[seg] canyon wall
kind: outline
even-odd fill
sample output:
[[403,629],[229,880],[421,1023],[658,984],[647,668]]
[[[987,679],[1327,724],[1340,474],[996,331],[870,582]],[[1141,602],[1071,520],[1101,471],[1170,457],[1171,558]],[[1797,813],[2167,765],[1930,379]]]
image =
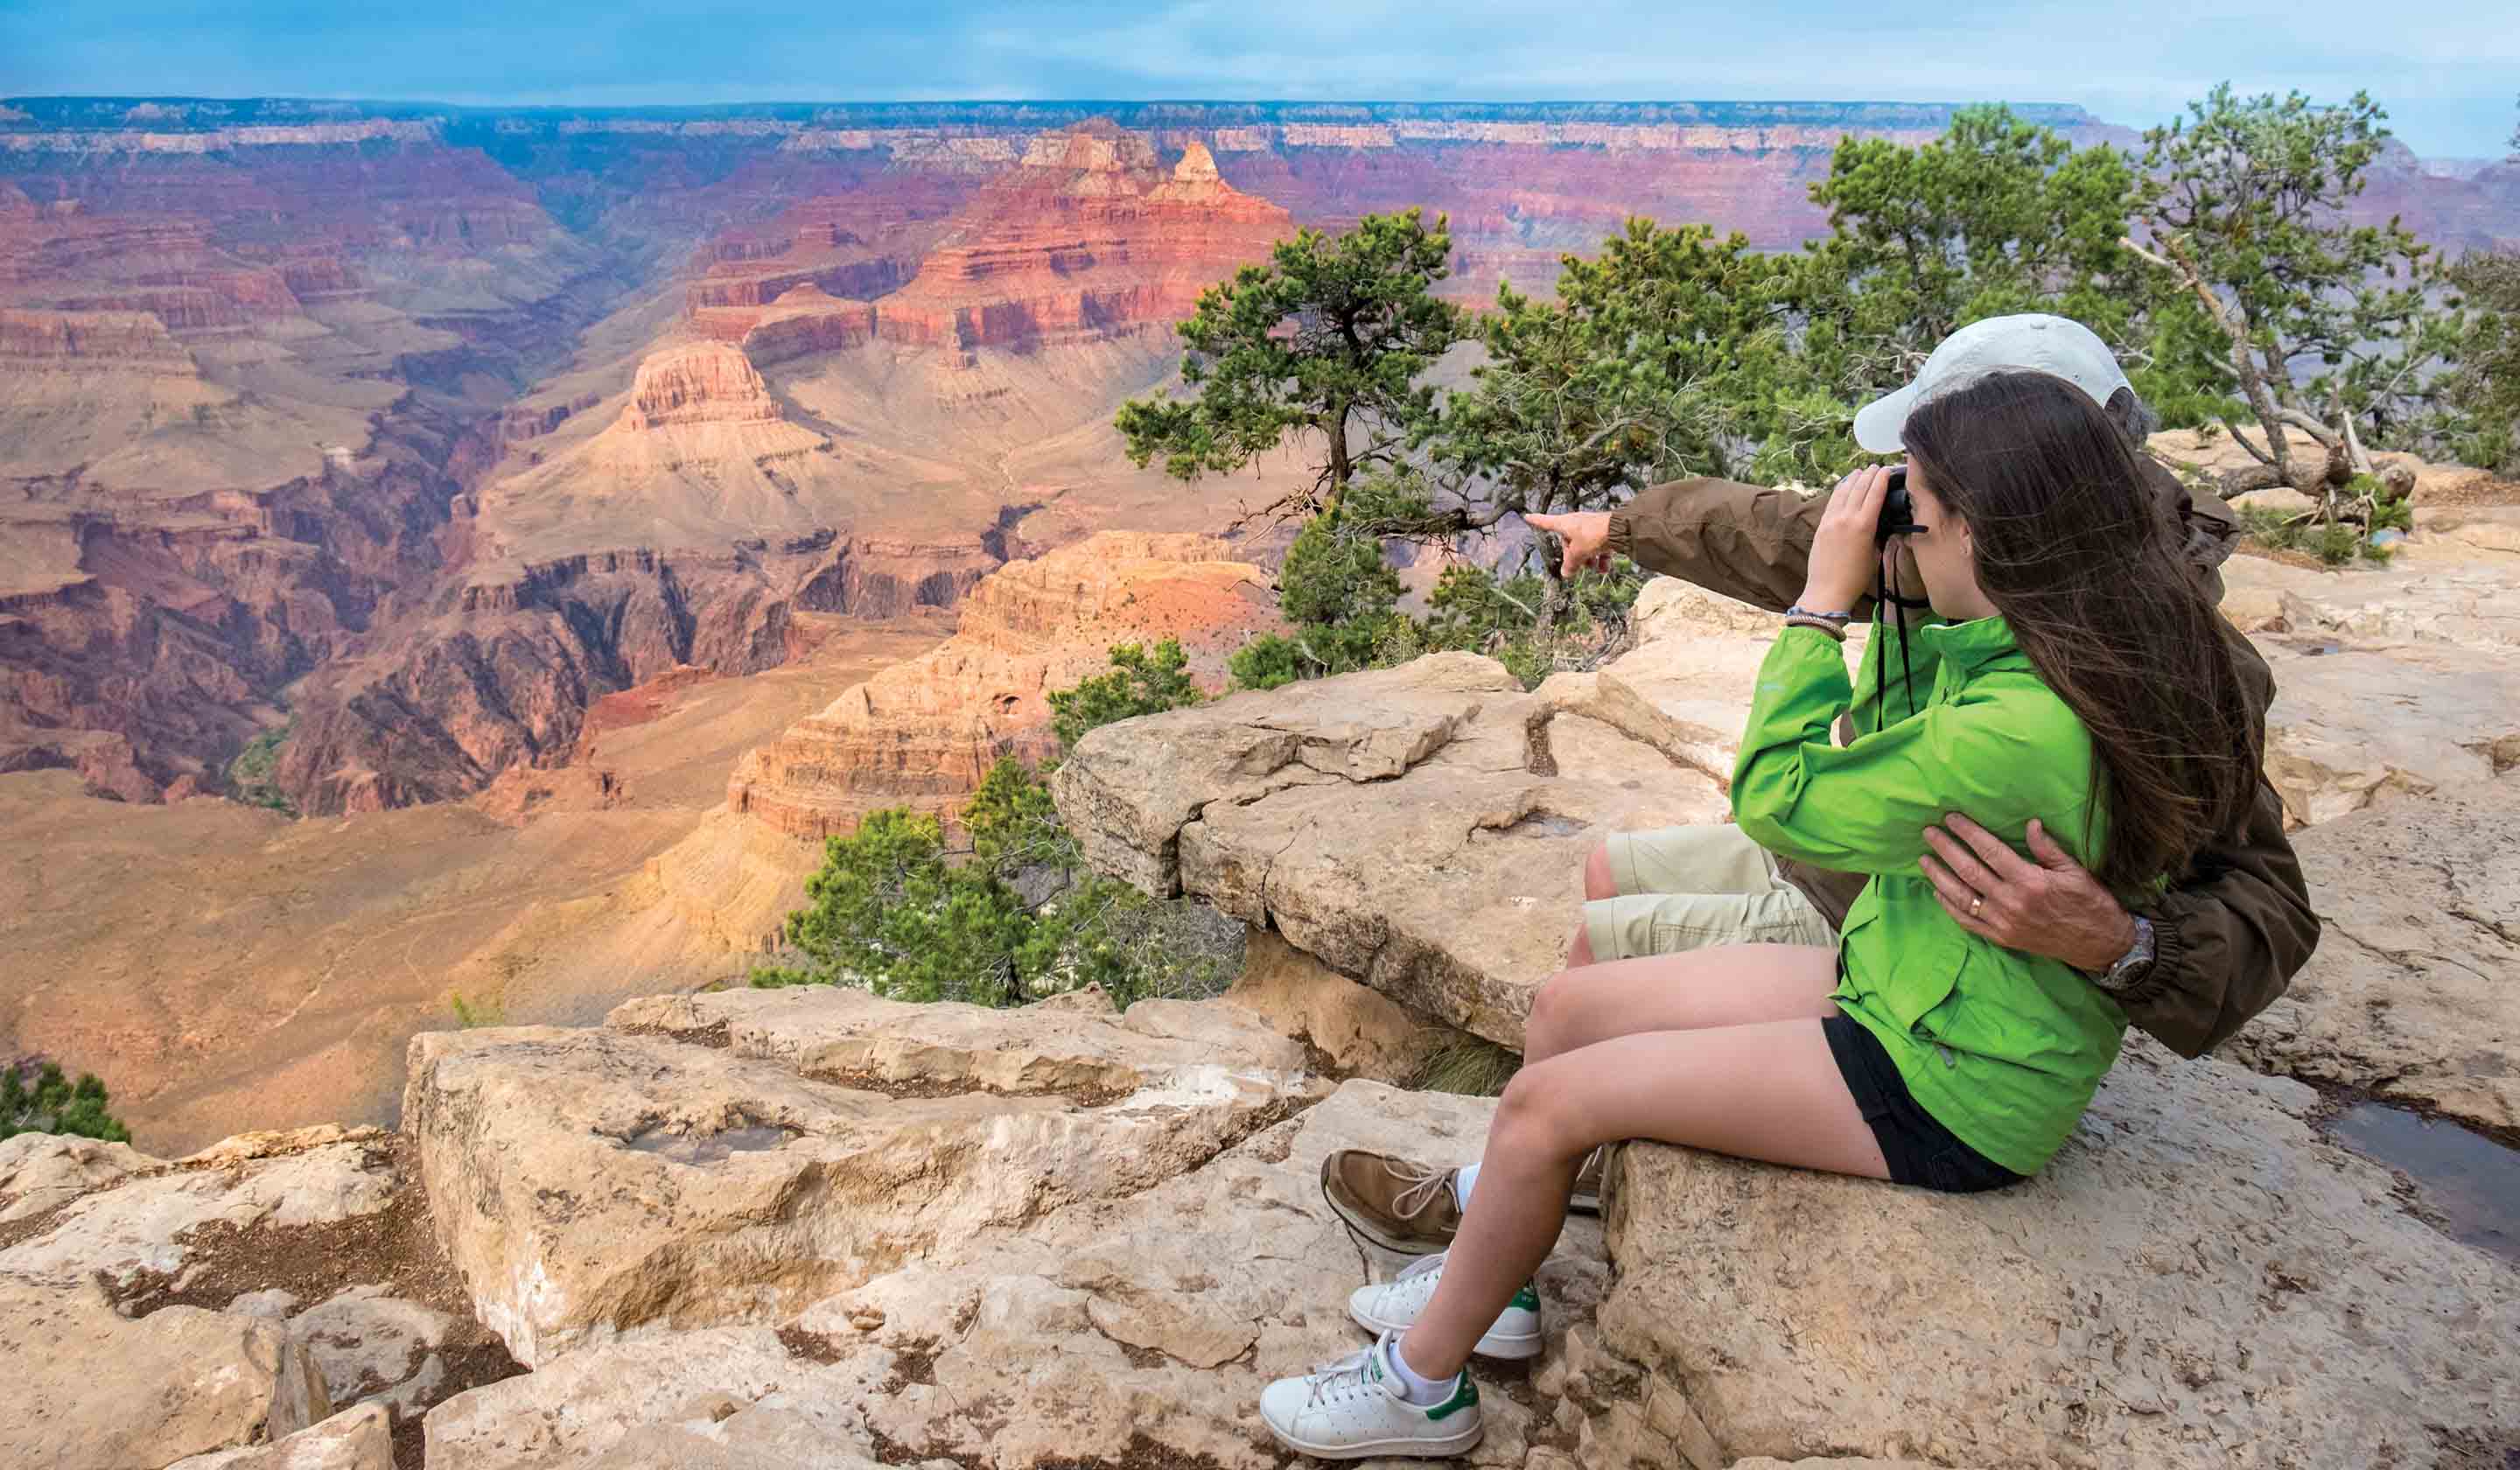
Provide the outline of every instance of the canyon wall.
[[[677,660],[736,673],[788,656],[782,611],[949,606],[992,565],[1107,529],[1214,530],[1241,487],[1189,493],[1126,463],[1108,415],[1172,371],[1170,322],[1297,224],[1335,228],[1364,212],[1422,204],[1452,216],[1458,298],[1549,284],[1559,252],[1591,246],[1632,213],[1706,221],[1783,248],[1823,228],[1804,194],[1845,133],[1924,140],[1950,113],[1930,105],[890,105],[569,114],[278,101],[15,99],[0,121],[0,769],[66,766],[126,800],[220,786],[227,764],[255,735],[287,727],[281,780],[305,811],[458,794],[514,763],[562,760],[584,702]],[[2359,203],[2454,246],[2520,237],[2520,167],[2438,172],[2393,150]],[[2133,136],[2073,109],[2027,109],[2083,143]]]
[[794,837],[813,839],[849,831],[871,811],[904,806],[951,820],[992,764],[1007,754],[1037,764],[1059,753],[1047,695],[1108,668],[1107,649],[1116,645],[1181,641],[1195,678],[1211,690],[1223,685],[1224,660],[1249,637],[1278,625],[1268,576],[1226,542],[1200,536],[1105,532],[1035,559],[1011,561],[972,589],[963,601],[959,631],[942,646],[845,690],[828,707],[742,758],[728,784],[729,807]]

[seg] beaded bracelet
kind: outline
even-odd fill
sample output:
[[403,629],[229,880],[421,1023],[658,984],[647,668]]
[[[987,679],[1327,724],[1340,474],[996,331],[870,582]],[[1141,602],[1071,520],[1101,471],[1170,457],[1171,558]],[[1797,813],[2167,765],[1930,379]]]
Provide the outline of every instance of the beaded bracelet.
[[1845,629],[1842,623],[1815,614],[1796,613],[1787,615],[1783,620],[1786,626],[1810,628],[1823,633],[1835,641],[1843,643],[1846,637]]

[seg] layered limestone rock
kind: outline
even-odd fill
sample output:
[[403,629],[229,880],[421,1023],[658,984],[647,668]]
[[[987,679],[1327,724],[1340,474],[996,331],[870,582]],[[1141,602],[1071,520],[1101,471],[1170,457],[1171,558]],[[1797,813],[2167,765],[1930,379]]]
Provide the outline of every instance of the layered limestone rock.
[[1015,1226],[1070,1203],[1130,1195],[1211,1157],[1312,1096],[1302,1050],[1238,1008],[1147,1001],[1121,1016],[894,1004],[858,992],[819,990],[719,994],[623,1006],[601,1031],[523,1029],[425,1034],[414,1041],[404,1111],[442,1242],[470,1283],[477,1312],[523,1362],[538,1366],[582,1344],[637,1328],[787,1320],[812,1303],[989,1228]]
[[77,1197],[144,1170],[158,1168],[163,1163],[122,1143],[29,1133],[0,1141],[0,1225],[48,1213]]
[[[1654,580],[1636,604],[1640,646],[1598,673],[1557,676],[1526,695],[1498,665],[1463,654],[1231,700],[1094,732],[1060,768],[1054,790],[1094,863],[1158,895],[1194,894],[1441,1020],[1518,1047],[1520,997],[1559,964],[1570,929],[1521,922],[1527,913],[1572,913],[1584,852],[1612,830],[1729,819],[1722,783],[1734,759],[1756,671],[1773,638],[1773,614],[1665,579]],[[2227,608],[2270,660],[2279,694],[2269,715],[2267,773],[2296,824],[2327,822],[2370,805],[2483,783],[2520,761],[2520,681],[2509,671],[2509,629],[2494,599],[2508,577],[2475,561],[2418,563],[2415,569],[2341,577],[2242,557],[2227,565]],[[1399,850],[1444,854],[1432,878],[1387,861]],[[1846,646],[1852,661],[1873,656],[1860,629]]]
[[305,1354],[275,1327],[248,1317],[185,1306],[166,1307],[135,1321],[117,1314],[100,1284],[84,1280],[34,1281],[0,1270],[0,1359],[9,1362],[12,1410],[0,1419],[0,1460],[15,1466],[159,1467],[226,1448],[285,1438],[332,1413],[321,1380]]
[[[1322,1104],[1136,1194],[1086,1201],[1013,1227],[937,1242],[920,1257],[813,1304],[784,1329],[716,1327],[587,1346],[527,1376],[447,1402],[427,1419],[429,1457],[472,1467],[687,1464],[752,1466],[946,1461],[1004,1470],[1054,1464],[1194,1464],[1265,1470],[1282,1463],[1251,1409],[1266,1381],[1353,1351],[1365,1341],[1340,1309],[1369,1263],[1320,1199],[1318,1160],[1330,1149],[1356,1146],[1445,1160],[1473,1151],[1492,1103],[1351,1082]],[[1597,1225],[1578,1220],[1541,1281],[1562,1313],[1550,1326],[1552,1342],[1585,1316],[1603,1286]],[[1538,1440],[1558,1438],[1545,1415],[1500,1391],[1482,1400],[1489,1430],[1470,1465],[1523,1466]],[[937,1165],[949,1175],[991,1166],[987,1155]]]
[[12,1363],[18,1410],[0,1425],[0,1459],[12,1465],[161,1467],[180,1460],[201,1470],[382,1470],[392,1460],[387,1432],[450,1396],[517,1370],[503,1348],[480,1331],[433,1242],[403,1140],[379,1130],[323,1127],[235,1136],[181,1160],[161,1161],[127,1150],[103,1158],[90,1140],[26,1134],[0,1146],[0,1183],[17,1203],[43,1205],[0,1226],[0,1359]]
[[182,1460],[167,1470],[391,1470],[393,1457],[388,1415],[381,1406],[369,1405],[338,1414],[264,1446],[224,1450]]
[[719,343],[697,343],[653,353],[641,362],[619,427],[634,432],[673,425],[773,422],[781,418],[779,407],[743,351]]
[[1195,145],[1167,172],[1147,137],[1104,122],[1033,137],[1018,166],[993,181],[961,211],[911,281],[877,306],[877,332],[887,340],[919,346],[1029,348],[1063,339],[1119,334],[1189,316],[1200,292],[1267,252],[1294,227],[1286,209],[1224,184],[1206,148]]
[[2513,1136],[2520,1136],[2520,1011],[2512,1004],[2508,977],[2520,971],[2520,868],[2511,861],[2515,824],[2520,824],[2520,773],[2365,811],[2299,834],[2295,842],[2322,922],[2321,946],[2286,995],[2232,1041],[2231,1054],[2265,1070],[2379,1093]]
[[843,691],[827,709],[789,729],[777,742],[747,752],[729,780],[729,805],[796,837],[816,838],[851,830],[869,811],[905,806],[951,818],[999,756],[1012,754],[1036,762],[1057,753],[1047,694],[1107,668],[1109,647],[1180,639],[1197,676],[1213,685],[1234,646],[1276,622],[1266,572],[1235,557],[1235,546],[1199,536],[1103,532],[1035,559],[1009,562],[965,596],[957,633],[938,647]]
[[64,370],[82,367],[98,371],[135,369],[197,378],[199,366],[157,315],[144,311],[51,311],[0,310],[0,360],[9,361],[13,372],[31,371],[38,367]]
[[[1495,661],[1465,653],[1438,654],[1396,668],[1248,694],[1094,731],[1073,750],[1053,780],[1060,811],[1095,865],[1159,896],[1193,895],[1439,1020],[1518,1049],[1529,991],[1563,960],[1588,848],[1617,828],[1724,821],[1730,808],[1724,790],[1740,721],[1707,722],[1735,681],[1742,709],[1755,661],[1748,633],[1727,638],[1720,623],[1689,622],[1704,594],[1655,593],[1644,623],[1672,641],[1640,664],[1647,683],[1631,683],[1626,662],[1600,673],[1557,676],[1529,693]],[[1705,701],[1677,714],[1641,690],[1689,681],[1695,670]]]
[[877,314],[874,304],[836,299],[810,283],[783,292],[742,334],[740,346],[752,363],[764,366],[818,353],[843,349],[874,339]]
[[378,1214],[389,1207],[402,1181],[376,1129],[348,1130],[328,1126],[283,1134],[247,1135],[189,1159],[111,1178],[108,1186],[79,1195],[43,1220],[43,1228],[0,1250],[0,1273],[55,1280],[100,1279],[120,1291],[161,1281],[180,1289],[216,1239],[253,1229],[334,1225]]
[[[621,1006],[604,1027],[433,1033],[416,1045],[406,1136],[385,1145],[417,1169],[382,1228],[305,1252],[288,1226],[219,1247],[215,1268],[112,1306],[93,1280],[0,1270],[0,1344],[32,1368],[0,1440],[13,1463],[161,1465],[202,1452],[217,1466],[377,1467],[382,1429],[419,1414],[426,1461],[472,1470],[902,1464],[1282,1466],[1252,1407],[1264,1383],[1363,1346],[1342,1299],[1401,1263],[1356,1244],[1320,1195],[1319,1162],[1339,1147],[1450,1163],[1478,1153],[1494,1103],[1306,1075],[1305,1050],[1232,1002],[1040,1005],[1016,1011],[893,1002],[818,988],[657,998]],[[2320,1138],[2311,1089],[2135,1046],[2051,1168],[2016,1189],[1965,1199],[1633,1143],[1616,1152],[1604,1221],[1572,1220],[1539,1277],[1546,1344],[1525,1377],[1478,1363],[1486,1436],[1464,1463],[1496,1470],[1715,1470],[1760,1463],[2208,1467],[2238,1461],[2463,1470],[2520,1441],[2520,1276],[2409,1214],[2399,1179]],[[176,1168],[254,1177],[340,1144],[316,1134],[233,1140]],[[422,1268],[461,1283],[429,1304],[342,1281],[345,1270]],[[456,1361],[477,1312],[533,1370]],[[67,1202],[54,1219],[85,1219],[156,1177],[143,1170]],[[166,1214],[151,1249],[181,1252],[202,1232]]]
[[2514,571],[2458,545],[2443,546],[2428,536],[2398,565],[2376,570],[2318,571],[2242,556],[2225,563],[2226,613],[2253,639],[2273,672],[2278,697],[2269,712],[2267,773],[2296,825],[2325,823],[2377,803],[2483,781],[2520,762],[2520,678],[2511,671],[2511,654],[2520,648],[2520,618],[2509,606]]

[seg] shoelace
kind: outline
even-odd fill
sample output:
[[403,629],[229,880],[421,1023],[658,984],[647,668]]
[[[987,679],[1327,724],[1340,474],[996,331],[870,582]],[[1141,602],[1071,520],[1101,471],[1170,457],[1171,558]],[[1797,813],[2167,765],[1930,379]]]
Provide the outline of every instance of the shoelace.
[[1413,1262],[1394,1276],[1390,1283],[1394,1288],[1407,1286],[1412,1294],[1421,1301],[1430,1295],[1437,1285],[1437,1278],[1450,1253],[1437,1253]]
[[1343,1403],[1362,1394],[1368,1387],[1367,1368],[1375,1348],[1368,1348],[1342,1359],[1316,1364],[1312,1372],[1307,1407],[1327,1403]]
[[1394,1199],[1393,1209],[1399,1219],[1413,1220],[1433,1202],[1438,1186],[1449,1187],[1454,1170],[1437,1171],[1403,1163],[1385,1166],[1396,1177],[1415,1180]]

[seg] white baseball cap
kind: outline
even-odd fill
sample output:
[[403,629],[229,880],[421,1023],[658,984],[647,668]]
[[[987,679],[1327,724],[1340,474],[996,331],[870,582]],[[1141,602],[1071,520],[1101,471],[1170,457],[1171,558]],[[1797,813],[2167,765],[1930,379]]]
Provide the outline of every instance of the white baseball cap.
[[1935,397],[1965,386],[1990,373],[2011,370],[2036,371],[2067,380],[2104,407],[2115,391],[2132,386],[2105,342],[2086,326],[2065,317],[2043,314],[2021,314],[1985,319],[1960,329],[1942,340],[1911,383],[1864,407],[1854,419],[1854,436],[1861,449],[1881,455],[1902,452],[1904,423],[1913,409]]

